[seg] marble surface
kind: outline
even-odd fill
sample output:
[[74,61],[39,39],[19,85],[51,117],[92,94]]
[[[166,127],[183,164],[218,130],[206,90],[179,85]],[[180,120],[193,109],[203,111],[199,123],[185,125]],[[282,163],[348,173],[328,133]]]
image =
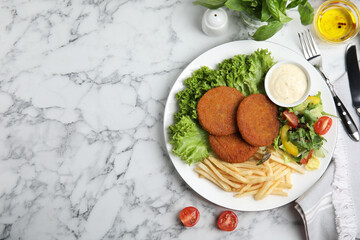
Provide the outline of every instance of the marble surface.
[[[216,226],[216,218],[224,209],[209,202],[191,190],[178,175],[167,154],[163,138],[162,122],[164,107],[170,88],[183,69],[198,55],[213,47],[230,41],[248,39],[248,30],[235,12],[229,12],[229,30],[219,37],[207,37],[201,30],[201,17],[205,9],[199,6],[193,6],[192,1],[96,0],[77,1],[3,0],[0,4],[0,233],[0,239],[220,239],[304,239],[303,225],[292,203],[276,209],[260,212],[236,212],[239,218],[239,225],[236,231],[229,233],[221,232]],[[325,70],[332,79],[336,79],[345,73],[343,53],[346,45],[331,46],[319,43],[325,57]],[[305,28],[299,22],[297,12],[291,11],[289,15],[295,18],[282,31],[269,40],[285,45],[300,53],[296,32]],[[184,228],[177,217],[181,209],[190,205],[196,206],[200,210],[201,219],[195,228]],[[346,79],[335,82],[340,94],[351,108]],[[360,155],[358,144],[348,142],[354,149],[351,161],[360,168],[355,158]],[[311,1],[316,5],[323,1]]]

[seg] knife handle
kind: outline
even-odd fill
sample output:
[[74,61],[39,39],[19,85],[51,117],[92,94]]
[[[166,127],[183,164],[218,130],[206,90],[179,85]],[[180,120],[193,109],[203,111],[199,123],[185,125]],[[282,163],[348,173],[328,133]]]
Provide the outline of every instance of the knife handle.
[[355,141],[359,141],[359,133],[354,121],[353,120],[347,109],[345,107],[337,95],[334,95],[333,98],[338,112],[341,120],[346,131],[350,138]]

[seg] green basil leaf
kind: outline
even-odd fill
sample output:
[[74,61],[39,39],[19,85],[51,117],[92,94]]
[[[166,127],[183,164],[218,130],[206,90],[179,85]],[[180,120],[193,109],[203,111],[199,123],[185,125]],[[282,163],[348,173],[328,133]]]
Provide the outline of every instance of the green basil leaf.
[[272,21],[274,22],[270,22],[266,25],[259,27],[252,37],[251,35],[250,37],[257,41],[262,41],[267,39],[271,37],[282,28],[284,24],[278,21]]
[[279,7],[279,2],[276,0],[265,0],[266,2],[266,4],[272,16],[277,20],[282,23],[284,23],[288,22],[292,20],[293,19],[287,16],[282,12],[281,11]]
[[307,1],[305,5],[300,5],[298,6],[298,10],[300,15],[301,23],[304,25],[308,25],[312,23],[313,22],[314,14],[314,10],[308,1]]
[[268,21],[270,19],[271,15],[271,14],[266,4],[265,3],[262,7],[261,17],[261,21],[264,22]]
[[248,7],[240,0],[228,0],[227,2],[226,0],[225,6],[229,8],[230,9],[238,11],[248,10],[250,8]]
[[240,1],[247,6],[255,8],[255,7],[260,6],[261,6],[262,2],[261,0],[237,0]]
[[280,2],[279,3],[279,7],[280,11],[284,13],[285,15],[286,13],[286,8],[287,0],[279,0]]
[[308,0],[292,0],[286,7],[286,9],[291,9],[296,7],[300,5],[300,4],[304,5],[307,1]]
[[210,9],[216,9],[221,7],[225,5],[226,0],[198,0],[194,2],[194,5],[200,5]]

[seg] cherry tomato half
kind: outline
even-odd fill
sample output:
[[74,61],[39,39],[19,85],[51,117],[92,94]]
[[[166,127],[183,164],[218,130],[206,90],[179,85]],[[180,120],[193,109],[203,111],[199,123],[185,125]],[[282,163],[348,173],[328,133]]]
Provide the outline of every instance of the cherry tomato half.
[[221,213],[218,219],[218,226],[221,230],[226,231],[232,231],[237,227],[238,221],[237,215],[234,212],[230,211],[225,211]]
[[314,129],[319,135],[323,135],[327,133],[331,127],[332,125],[332,120],[331,118],[326,116],[322,116],[322,117],[318,119],[316,123],[314,125]]
[[288,111],[290,110],[286,110],[283,112],[283,116],[289,121],[287,123],[290,127],[295,128],[297,127],[299,122],[298,119],[298,118],[295,113]]
[[194,207],[190,206],[185,208],[180,212],[179,217],[183,224],[187,227],[192,227],[199,221],[200,215],[199,211]]
[[311,150],[310,151],[307,156],[300,160],[300,163],[303,164],[307,164],[310,158],[312,157],[313,149]]

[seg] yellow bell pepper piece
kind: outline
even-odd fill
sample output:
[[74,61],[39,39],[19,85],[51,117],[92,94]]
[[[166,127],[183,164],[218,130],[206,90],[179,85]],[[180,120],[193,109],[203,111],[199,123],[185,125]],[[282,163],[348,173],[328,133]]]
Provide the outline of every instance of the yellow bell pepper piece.
[[313,156],[312,155],[312,159],[311,157],[305,167],[306,169],[310,171],[313,170],[318,169],[320,166],[320,160],[317,158]]
[[297,156],[299,152],[298,153],[298,149],[292,142],[288,141],[288,138],[287,134],[290,128],[288,125],[285,125],[281,128],[280,133],[280,137],[283,145],[288,153],[294,156]]
[[319,97],[315,96],[310,96],[306,99],[310,101],[309,102],[315,105],[320,103],[321,99]]

